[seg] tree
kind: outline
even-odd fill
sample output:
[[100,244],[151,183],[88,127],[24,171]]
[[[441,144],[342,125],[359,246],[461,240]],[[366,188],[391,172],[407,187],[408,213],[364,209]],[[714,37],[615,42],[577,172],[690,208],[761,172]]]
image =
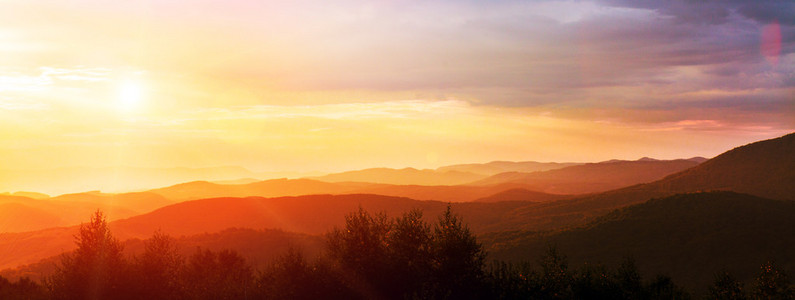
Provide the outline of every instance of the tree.
[[452,212],[449,204],[446,211],[440,216],[432,237],[432,254],[435,261],[435,279],[437,286],[433,288],[442,295],[436,296],[454,299],[463,299],[478,298],[484,275],[485,253],[481,245],[470,231],[468,227],[462,224],[461,219]]
[[315,293],[316,287],[313,281],[312,270],[301,252],[293,248],[289,248],[286,254],[280,257],[260,275],[258,283],[259,291],[262,299],[316,299],[320,296]]
[[60,265],[49,281],[49,287],[55,299],[108,299],[112,298],[119,299],[130,295],[129,291],[124,289],[130,285],[125,284],[128,266],[122,255],[122,245],[110,234],[105,216],[101,211],[96,211],[88,224],[81,224],[76,240],[77,248],[73,254],[64,254]]
[[359,291],[365,298],[383,298],[387,296],[384,292],[393,286],[390,280],[391,273],[388,267],[387,240],[387,234],[392,228],[392,224],[383,212],[372,216],[361,207],[358,211],[347,215],[344,229],[335,228],[327,235],[327,248],[329,257],[337,264],[337,268],[351,289]]
[[180,271],[184,264],[184,260],[177,252],[176,247],[172,238],[158,231],[149,239],[145,243],[145,250],[143,254],[136,259],[135,267],[137,276],[135,282],[138,285],[136,293],[145,299],[176,299],[181,297],[182,287],[179,281]]
[[743,300],[747,298],[743,290],[743,286],[730,272],[725,271],[718,274],[716,274],[714,283],[709,289],[709,298],[719,300]]
[[0,299],[9,300],[39,300],[48,299],[45,289],[40,285],[26,277],[21,278],[16,282],[11,282],[7,279],[1,276],[0,277]]
[[192,255],[189,259],[182,277],[188,298],[193,299],[246,299],[252,290],[253,276],[252,270],[244,258],[234,251],[226,250],[215,252],[208,250],[197,249],[196,253]]
[[645,288],[645,293],[644,297],[648,299],[689,299],[690,297],[683,289],[675,285],[671,277],[663,275],[657,275]]
[[484,298],[499,299],[526,299],[539,298],[537,294],[539,287],[536,279],[537,275],[532,269],[531,264],[524,262],[517,264],[517,265],[500,261],[493,261],[485,276],[488,284],[488,296]]
[[411,295],[420,293],[424,285],[429,281],[432,274],[431,237],[430,226],[422,220],[422,211],[414,209],[406,213],[402,217],[395,219],[393,228],[387,236],[387,248],[392,276],[392,288],[389,292],[396,295]]
[[566,257],[560,254],[554,246],[550,246],[546,254],[538,261],[541,268],[540,291],[543,298],[558,299],[569,298],[571,294],[572,289],[571,285],[573,277],[568,270],[568,263]]
[[620,265],[616,272],[615,277],[617,280],[618,288],[622,291],[624,299],[640,299],[644,298],[643,291],[642,277],[641,277],[634,259],[627,257]]
[[259,275],[258,285],[259,299],[347,299],[357,298],[355,294],[345,286],[331,270],[325,261],[308,262],[302,253],[294,248],[289,248],[287,252],[276,260]]
[[364,298],[467,298],[476,297],[484,277],[483,269],[485,254],[472,233],[449,208],[441,217],[431,233],[431,227],[422,220],[422,213],[418,210],[410,211],[399,218],[390,220],[383,213],[371,215],[362,209],[347,216],[345,228],[335,229],[328,234],[328,254],[332,261],[336,263],[339,277],[343,278],[350,290],[357,291]]
[[619,298],[620,294],[619,288],[614,276],[604,265],[598,264],[594,265],[590,264],[586,264],[582,266],[580,271],[572,274],[572,288],[573,298],[578,299],[610,299]]
[[756,279],[756,283],[754,293],[755,298],[760,299],[793,299],[793,290],[790,284],[787,274],[782,270],[772,261],[769,261],[764,264],[761,267],[760,273]]

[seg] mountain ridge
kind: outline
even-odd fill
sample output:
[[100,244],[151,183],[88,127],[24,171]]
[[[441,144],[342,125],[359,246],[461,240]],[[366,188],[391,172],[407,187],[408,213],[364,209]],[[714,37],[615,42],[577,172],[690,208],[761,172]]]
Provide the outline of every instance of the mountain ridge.
[[615,265],[628,256],[637,260],[639,267],[647,274],[667,274],[693,288],[703,288],[712,283],[714,272],[729,270],[741,280],[748,283],[757,275],[759,266],[769,259],[774,259],[784,267],[791,270],[795,269],[795,232],[795,201],[770,199],[728,191],[717,191],[674,195],[618,209],[578,227],[560,231],[522,234],[517,232],[487,234],[486,243],[492,245],[490,250],[497,258],[513,260],[531,260],[544,253],[546,245],[554,245],[576,265],[585,263]]

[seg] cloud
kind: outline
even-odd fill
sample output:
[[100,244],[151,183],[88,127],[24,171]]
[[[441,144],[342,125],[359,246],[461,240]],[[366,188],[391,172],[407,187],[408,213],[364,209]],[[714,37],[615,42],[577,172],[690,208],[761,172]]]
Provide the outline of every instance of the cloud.
[[[140,1],[122,4],[85,0],[61,4],[27,1],[0,12],[1,22],[15,41],[48,41],[49,47],[30,53],[29,61],[57,61],[63,64],[49,64],[47,80],[87,82],[104,78],[100,70],[87,69],[109,65],[147,69],[155,79],[185,86],[160,102],[211,108],[221,104],[249,108],[244,112],[234,109],[215,115],[237,117],[242,114],[275,117],[314,114],[318,117],[343,118],[389,117],[403,115],[398,111],[362,106],[362,102],[393,102],[397,99],[420,99],[428,103],[453,99],[484,107],[534,108],[553,111],[560,117],[578,118],[583,110],[596,110],[631,123],[641,115],[677,108],[683,111],[712,110],[776,120],[779,126],[795,127],[784,114],[791,112],[791,88],[795,86],[795,16],[791,3],[779,1],[442,1],[340,2],[292,1],[288,3],[245,1],[195,1],[188,4],[178,1]],[[780,50],[774,64],[762,52],[763,28],[774,22],[780,23]],[[42,76],[30,75],[23,84],[0,82],[0,88],[35,86]],[[327,104],[320,112],[307,113],[299,107]],[[85,65],[87,70],[63,71],[64,66]],[[294,106],[287,109],[254,105],[263,103]],[[734,100],[703,95],[733,93]],[[741,97],[764,98],[758,101],[740,101]],[[40,16],[35,24],[28,24],[33,15]],[[437,110],[454,110],[442,104]]]
[[453,100],[443,101],[408,100],[399,101],[364,103],[349,103],[287,106],[283,105],[263,105],[208,108],[204,108],[186,111],[181,114],[186,117],[174,119],[181,120],[265,120],[303,118],[313,118],[337,120],[348,120],[352,121],[361,120],[412,119],[422,118],[427,119],[443,115],[453,115],[471,112],[471,108],[466,102]]

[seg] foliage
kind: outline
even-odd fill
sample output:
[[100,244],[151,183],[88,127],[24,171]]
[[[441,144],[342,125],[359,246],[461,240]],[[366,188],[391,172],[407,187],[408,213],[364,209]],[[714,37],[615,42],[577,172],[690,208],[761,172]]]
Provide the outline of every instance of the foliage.
[[[300,249],[291,248],[256,275],[245,257],[230,250],[212,251],[199,248],[191,255],[184,257],[177,252],[172,238],[157,231],[145,244],[145,251],[137,257],[127,258],[122,255],[122,247],[110,233],[103,215],[97,211],[88,224],[84,224],[76,238],[78,249],[73,253],[64,255],[58,272],[47,280],[45,287],[24,278],[14,283],[0,277],[0,299],[441,299],[690,299],[689,295],[668,276],[658,275],[649,280],[644,279],[634,260],[626,258],[614,268],[598,265],[586,264],[578,268],[572,268],[567,257],[552,245],[533,264],[526,262],[512,264],[495,260],[487,269],[484,262],[486,255],[481,245],[463,222],[448,208],[433,225],[422,220],[422,211],[414,210],[392,220],[383,214],[373,215],[362,209],[347,216],[345,226],[328,233],[327,255],[309,261]],[[751,299],[792,299],[793,290],[785,271],[771,261],[762,266],[751,294]],[[748,299],[742,285],[728,271],[717,275],[707,299]]]
[[122,256],[122,246],[111,234],[108,228],[106,218],[102,212],[96,211],[88,224],[82,224],[76,237],[77,250],[72,254],[63,254],[61,266],[51,278],[48,284],[54,299],[107,299],[113,297],[117,298],[121,295],[129,295],[129,291],[125,291],[124,276],[127,271],[127,265]]
[[473,234],[448,207],[431,231],[431,227],[423,221],[421,211],[413,210],[399,218],[389,219],[383,213],[371,215],[362,209],[347,216],[345,228],[332,231],[328,236],[328,254],[332,264],[345,280],[350,290],[358,292],[362,297],[395,298],[418,297],[423,298],[436,297],[460,299],[476,296],[482,278],[485,254]]
[[713,284],[715,271],[728,269],[739,281],[748,284],[750,293],[751,283],[759,272],[759,266],[766,260],[772,258],[785,270],[795,270],[795,201],[772,200],[730,192],[705,192],[654,199],[644,203],[618,210],[597,219],[582,227],[550,232],[523,232],[495,234],[488,234],[478,237],[486,242],[491,258],[512,261],[532,260],[544,254],[546,245],[555,244],[573,264],[598,263],[618,266],[625,256],[632,256],[643,274],[667,274],[690,290],[700,293],[707,293],[707,287]]
[[175,299],[182,297],[183,290],[180,280],[181,272],[184,266],[184,259],[178,254],[172,238],[160,232],[156,232],[145,244],[145,251],[141,256],[136,259],[134,266],[139,286],[138,290],[141,297],[149,299],[160,297]]
[[756,280],[756,284],[753,292],[755,299],[771,299],[782,300],[795,298],[795,293],[786,273],[781,269],[772,261],[769,261],[761,266],[759,275]]
[[719,300],[745,300],[747,297],[743,289],[743,284],[736,279],[732,274],[726,271],[723,271],[715,276],[715,282],[709,289],[709,298]]
[[197,249],[196,253],[189,258],[183,274],[184,286],[189,299],[244,299],[253,289],[253,272],[243,257],[233,251],[225,250],[215,252],[208,250]]
[[41,300],[48,299],[45,288],[35,282],[23,277],[16,282],[11,282],[5,278],[0,277],[0,299],[13,300]]

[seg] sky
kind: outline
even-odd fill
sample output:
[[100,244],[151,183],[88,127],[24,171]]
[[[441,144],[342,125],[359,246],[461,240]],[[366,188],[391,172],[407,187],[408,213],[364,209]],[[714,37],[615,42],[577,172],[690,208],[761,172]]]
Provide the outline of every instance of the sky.
[[591,162],[613,159],[712,157],[739,145],[795,132],[795,4],[789,1],[220,1],[203,0],[76,1],[0,1],[0,169],[9,170],[111,166],[178,167],[241,166],[256,171],[336,171],[376,167],[432,168],[448,164],[510,160]]

